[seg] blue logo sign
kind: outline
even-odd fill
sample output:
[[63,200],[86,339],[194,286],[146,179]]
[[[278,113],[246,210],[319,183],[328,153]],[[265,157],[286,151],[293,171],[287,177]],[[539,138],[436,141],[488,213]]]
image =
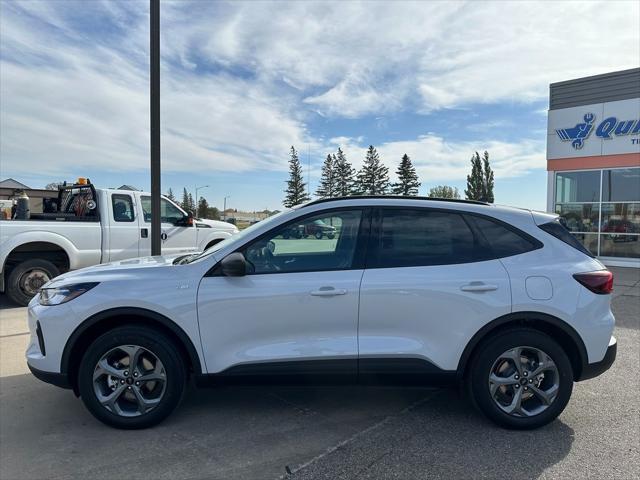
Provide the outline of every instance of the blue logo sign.
[[[635,135],[640,134],[640,119],[619,121],[616,117],[608,117],[601,122],[595,129],[595,135],[600,138],[608,140],[616,136]],[[574,127],[560,129],[556,129],[556,133],[562,142],[570,141],[574,149],[578,150],[582,148],[586,139],[590,136],[594,128],[595,115],[591,113],[586,113],[583,118],[584,122],[576,124]]]

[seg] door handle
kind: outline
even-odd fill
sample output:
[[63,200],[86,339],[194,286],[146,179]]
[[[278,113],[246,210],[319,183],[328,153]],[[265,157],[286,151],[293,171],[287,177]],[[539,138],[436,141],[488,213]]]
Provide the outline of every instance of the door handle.
[[480,292],[478,293],[497,290],[499,286],[492,284],[486,284],[482,282],[472,282],[462,286],[461,285],[460,290],[467,292]]
[[317,290],[310,291],[310,295],[314,296],[331,297],[331,296],[344,295],[347,293],[347,289],[335,289],[334,287],[330,287],[322,287]]
[[148,229],[146,228],[142,228],[141,231],[141,238],[148,238]]

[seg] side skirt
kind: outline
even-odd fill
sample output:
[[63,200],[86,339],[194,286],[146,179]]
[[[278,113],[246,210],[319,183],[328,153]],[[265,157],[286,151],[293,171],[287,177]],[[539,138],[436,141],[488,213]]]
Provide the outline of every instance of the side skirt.
[[291,361],[255,363],[238,365],[215,374],[203,374],[195,376],[195,384],[200,387],[210,387],[232,385],[358,385],[404,386],[447,386],[456,384],[456,372],[442,370],[425,360],[413,358],[365,358],[363,359]]

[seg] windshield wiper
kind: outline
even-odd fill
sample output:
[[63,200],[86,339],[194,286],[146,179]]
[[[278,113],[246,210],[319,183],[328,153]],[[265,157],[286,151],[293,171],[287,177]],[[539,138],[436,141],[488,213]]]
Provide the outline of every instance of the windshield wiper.
[[187,254],[178,257],[173,261],[173,265],[180,265],[188,263],[190,258],[199,254]]

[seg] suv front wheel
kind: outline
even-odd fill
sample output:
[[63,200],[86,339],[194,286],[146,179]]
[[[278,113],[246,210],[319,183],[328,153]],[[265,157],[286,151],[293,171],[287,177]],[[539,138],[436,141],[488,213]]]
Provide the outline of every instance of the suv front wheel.
[[518,328],[501,332],[481,344],[471,363],[470,380],[469,386],[474,401],[483,414],[501,426],[514,429],[531,429],[540,427],[554,420],[565,408],[571,395],[573,386],[573,372],[571,364],[564,350],[549,336],[536,330],[525,328]]
[[187,377],[185,363],[173,342],[162,334],[150,328],[141,326],[115,328],[98,337],[89,347],[83,357],[78,376],[78,387],[84,404],[95,417],[107,425],[124,429],[138,429],[150,427],[162,421],[177,407],[183,395]]

